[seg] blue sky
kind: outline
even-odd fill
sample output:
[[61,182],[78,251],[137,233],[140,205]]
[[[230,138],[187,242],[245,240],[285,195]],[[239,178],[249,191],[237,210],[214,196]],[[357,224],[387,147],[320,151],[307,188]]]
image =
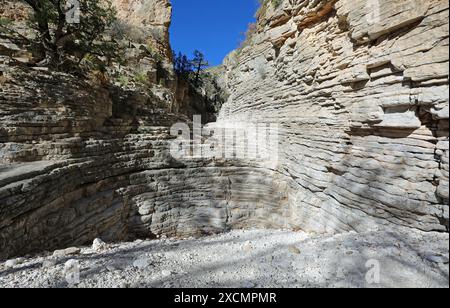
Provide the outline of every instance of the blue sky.
[[254,16],[257,9],[259,7],[258,0],[172,0],[173,10],[173,16],[171,30],[171,40],[172,48],[177,52],[181,52],[191,57],[194,50],[197,49],[204,53],[211,65],[216,65],[221,64],[224,57],[231,51],[237,48],[249,24],[255,20]]

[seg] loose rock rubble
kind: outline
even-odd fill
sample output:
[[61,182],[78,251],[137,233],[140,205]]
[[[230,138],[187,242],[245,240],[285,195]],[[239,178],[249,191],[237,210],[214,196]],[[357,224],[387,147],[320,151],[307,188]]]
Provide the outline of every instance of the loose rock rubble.
[[[10,268],[0,262],[0,287],[108,287],[119,288],[142,287],[238,287],[246,288],[277,287],[449,287],[449,238],[448,234],[430,233],[408,230],[389,232],[348,233],[331,236],[311,236],[301,232],[274,230],[260,230],[240,231],[236,230],[229,233],[197,239],[176,240],[172,239],[151,240],[109,244],[107,249],[99,253],[89,248],[82,248],[80,255],[54,258],[50,253],[28,258]],[[372,283],[369,273],[374,264],[379,266],[380,283]],[[77,277],[79,264],[79,281],[73,282],[72,278]],[[429,258],[430,254],[437,257]]]

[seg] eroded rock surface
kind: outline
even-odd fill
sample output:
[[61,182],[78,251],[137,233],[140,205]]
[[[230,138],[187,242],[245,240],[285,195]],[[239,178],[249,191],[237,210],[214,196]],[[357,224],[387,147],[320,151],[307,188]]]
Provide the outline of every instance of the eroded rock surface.
[[[404,227],[426,231],[448,232],[448,149],[448,1],[378,1],[380,18],[372,16],[364,1],[319,1],[297,0],[284,2],[277,8],[266,2],[260,13],[256,32],[245,48],[230,55],[224,65],[225,72],[221,78],[230,97],[221,111],[218,123],[249,123],[255,121],[279,124],[280,129],[279,158],[276,165],[245,159],[202,159],[176,160],[169,154],[171,124],[186,118],[175,113],[173,80],[156,76],[153,95],[129,90],[109,89],[65,75],[17,66],[11,58],[21,50],[9,45],[0,50],[0,236],[0,258],[87,244],[96,238],[108,241],[163,235],[180,237],[223,232],[235,228],[285,228],[321,233],[393,229]],[[166,33],[170,8],[167,1],[117,1],[120,15],[132,23],[149,22],[142,30],[146,35],[153,24],[163,43],[156,49],[169,51]],[[168,64],[170,54],[163,53]]]
[[113,0],[112,3],[117,8],[119,23],[122,29],[132,37],[146,43],[152,44],[157,51],[168,58],[171,58],[172,54],[172,50],[169,43],[169,29],[171,22],[172,7],[169,0],[147,0],[143,1],[139,0]]
[[280,158],[276,171],[289,178],[288,202],[291,209],[286,222],[289,226],[317,232],[362,230],[399,225],[427,231],[448,231],[449,208],[447,191],[449,178],[448,151],[448,108],[449,104],[448,67],[449,52],[448,45],[448,1],[346,1],[298,1],[284,1],[277,9],[268,0],[260,12],[256,32],[246,43],[246,47],[231,54],[225,62],[227,83],[231,97],[221,110],[220,120],[240,122],[251,117],[256,121],[278,123],[280,127]]

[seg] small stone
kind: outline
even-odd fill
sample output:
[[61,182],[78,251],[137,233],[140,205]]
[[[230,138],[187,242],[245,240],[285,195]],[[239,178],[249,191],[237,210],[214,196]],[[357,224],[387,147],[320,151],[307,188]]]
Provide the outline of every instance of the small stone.
[[148,267],[150,263],[149,262],[147,259],[138,259],[133,262],[133,267],[140,269],[142,269]]
[[336,278],[343,280],[346,278],[346,275],[343,269],[342,268],[338,268],[336,274]]
[[246,241],[243,245],[243,247],[242,245],[243,250],[247,251],[251,251],[253,248],[250,242],[251,241]]
[[54,251],[53,256],[56,257],[60,257],[72,255],[76,255],[80,253],[81,251],[81,249],[80,248],[72,247],[70,248],[65,249],[61,250],[58,250]]
[[425,256],[425,259],[430,262],[438,264],[448,264],[449,262],[449,258],[444,256],[438,255],[429,255]]
[[74,268],[75,267],[79,266],[79,264],[78,260],[72,259],[68,260],[65,264],[64,268],[66,269],[64,270],[69,270]]
[[301,252],[298,248],[294,246],[291,246],[288,248],[291,253],[296,254],[301,254]]
[[14,259],[6,261],[5,264],[4,264],[7,269],[16,267],[16,266],[21,264],[25,261],[24,260],[23,258],[16,258],[18,259]]
[[243,281],[242,288],[254,288],[257,286],[252,282],[248,281],[245,281],[244,283]]
[[171,271],[167,270],[163,270],[161,273],[163,277],[168,277],[172,275],[173,273]]
[[46,269],[55,267],[57,263],[55,260],[45,260],[42,264],[42,268],[46,268]]
[[65,263],[63,273],[66,280],[70,287],[71,286],[79,284],[80,280],[80,266],[79,261],[74,259],[70,259]]
[[108,246],[105,242],[98,238],[95,238],[92,245],[92,249],[97,252],[100,252],[105,250],[109,247]]

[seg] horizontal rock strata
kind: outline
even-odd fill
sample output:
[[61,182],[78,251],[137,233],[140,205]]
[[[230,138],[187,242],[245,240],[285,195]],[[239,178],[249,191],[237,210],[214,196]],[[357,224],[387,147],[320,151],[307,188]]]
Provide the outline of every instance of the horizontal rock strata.
[[241,50],[232,53],[225,62],[227,83],[231,97],[222,110],[220,120],[240,122],[250,117],[258,121],[280,124],[280,147],[278,172],[292,178],[289,202],[294,209],[289,224],[309,231],[328,232],[355,230],[360,231],[382,227],[406,226],[426,231],[448,231],[448,183],[449,179],[448,154],[449,143],[448,134],[449,103],[448,68],[449,53],[448,38],[448,1],[315,1],[284,1],[277,8],[268,0],[260,12],[256,32]]
[[[170,129],[172,124],[186,118],[170,114],[170,106],[161,107],[159,99],[141,94],[102,88],[67,75],[26,68],[10,67],[8,55],[1,56],[0,96],[0,259],[31,252],[85,244],[97,237],[107,241],[163,235],[183,237],[221,232],[234,228],[286,228],[322,233],[334,233],[352,230],[361,231],[405,227],[429,231],[448,231],[449,138],[448,133],[448,1],[378,1],[377,15],[373,16],[365,1],[344,0],[328,1],[290,0],[275,7],[269,0],[259,13],[257,30],[244,48],[231,54],[226,60],[220,82],[230,95],[215,126],[225,123],[249,125],[253,122],[278,124],[279,146],[275,161],[221,158],[193,159],[175,159],[169,152],[171,142]],[[144,15],[138,5],[129,22],[151,19],[164,33],[168,20]],[[154,1],[166,14],[171,14],[167,1]],[[159,49],[166,50],[167,41]]]

